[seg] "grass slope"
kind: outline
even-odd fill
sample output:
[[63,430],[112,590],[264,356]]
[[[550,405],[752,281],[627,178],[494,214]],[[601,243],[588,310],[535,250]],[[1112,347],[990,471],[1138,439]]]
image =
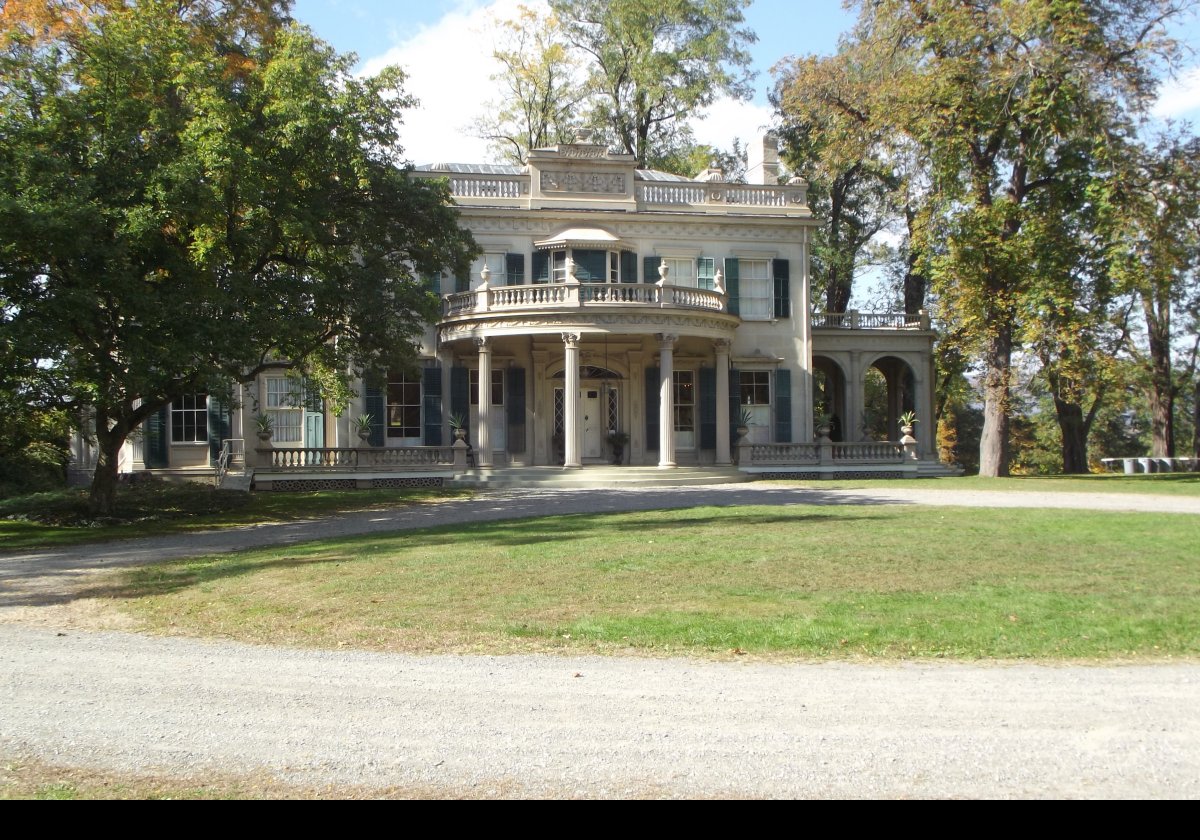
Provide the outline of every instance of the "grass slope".
[[140,568],[91,595],[109,598],[153,630],[281,644],[414,651],[510,652],[544,650],[726,655],[731,651],[790,657],[1091,658],[1193,656],[1200,652],[1200,555],[1200,517],[1051,510],[993,510],[879,505],[868,507],[743,507],[555,517],[479,524],[332,541]]

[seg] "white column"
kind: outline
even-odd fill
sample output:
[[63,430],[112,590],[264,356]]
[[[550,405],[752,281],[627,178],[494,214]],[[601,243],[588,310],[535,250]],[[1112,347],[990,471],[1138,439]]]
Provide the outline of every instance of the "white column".
[[716,372],[716,454],[715,461],[717,465],[728,465],[732,463],[730,450],[729,379],[729,363],[730,341],[722,339],[714,341]]
[[475,341],[479,351],[478,366],[478,390],[476,444],[476,464],[480,467],[492,467],[492,453],[490,439],[491,354],[490,344],[487,338],[476,338]]
[[677,337],[669,334],[659,334],[660,348],[660,433],[659,450],[660,454],[659,467],[664,469],[676,467],[673,401],[673,346]]
[[579,382],[579,333],[562,333],[565,348],[564,359],[565,363],[564,374],[564,469],[581,468],[580,451],[580,430],[578,420]]

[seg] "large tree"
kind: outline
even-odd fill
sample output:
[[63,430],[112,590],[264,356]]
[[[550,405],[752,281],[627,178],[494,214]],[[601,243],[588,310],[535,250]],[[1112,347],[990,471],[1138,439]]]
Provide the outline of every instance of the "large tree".
[[1028,256],[1037,238],[1021,234],[1042,205],[1030,199],[1061,181],[1064,146],[1102,146],[1146,105],[1156,86],[1155,61],[1173,52],[1163,24],[1189,0],[1022,0],[863,0],[858,36],[882,53],[906,56],[894,76],[879,81],[894,125],[922,146],[930,156],[934,204],[926,227],[927,243],[945,247],[930,258],[930,278],[947,318],[971,340],[981,368],[985,407],[979,473],[985,476],[1007,475],[1012,361],[1030,283]]
[[1200,138],[1166,135],[1152,145],[1131,145],[1114,158],[1113,171],[1102,192],[1103,225],[1108,239],[1114,279],[1120,289],[1132,296],[1135,311],[1140,315],[1140,330],[1130,332],[1126,348],[1143,372],[1151,415],[1152,455],[1173,458],[1176,450],[1175,402],[1196,370],[1197,352],[1200,347],[1200,201]]
[[519,5],[516,18],[499,22],[500,39],[492,53],[501,68],[493,77],[502,87],[501,100],[489,103],[481,125],[481,136],[491,141],[493,150],[500,158],[521,166],[531,150],[571,140],[584,121],[582,106],[590,94],[579,58],[571,49],[560,21],[554,13],[543,14],[529,7]]
[[679,153],[685,120],[712,103],[720,95],[749,98],[750,56],[745,48],[758,38],[744,26],[743,10],[750,0],[551,0],[551,7],[562,22],[570,42],[586,56],[591,81],[590,124],[602,130],[623,151],[634,156],[640,166],[652,166]]
[[809,201],[815,215],[823,221],[812,248],[814,295],[824,294],[826,312],[846,312],[851,298],[855,276],[864,266],[872,240],[898,215],[894,200],[901,182],[886,140],[890,139],[887,122],[876,113],[873,101],[887,59],[874,54],[863,45],[846,40],[835,56],[808,56],[787,60],[774,69],[778,79],[772,98],[780,117],[784,156],[792,170],[803,174],[810,182]]
[[412,339],[434,312],[435,300],[418,276],[469,260],[474,244],[459,228],[444,185],[411,179],[402,167],[396,127],[408,102],[395,69],[367,79],[352,76],[351,65],[301,27],[284,25],[286,6],[261,2],[141,0],[133,2],[58,5],[86,10],[62,27],[32,27],[15,18],[5,20],[0,68],[0,319],[14,343],[70,384],[63,401],[91,408],[100,458],[91,489],[94,510],[111,510],[120,447],[144,420],[184,394],[204,391],[217,394],[279,360],[342,372],[413,354]]

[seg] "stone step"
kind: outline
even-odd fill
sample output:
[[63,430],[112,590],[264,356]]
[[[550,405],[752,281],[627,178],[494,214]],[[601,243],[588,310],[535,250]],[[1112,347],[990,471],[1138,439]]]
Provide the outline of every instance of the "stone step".
[[449,483],[453,486],[472,487],[556,487],[580,489],[599,489],[630,486],[645,487],[695,486],[744,482],[753,479],[735,468],[697,467],[679,467],[671,469],[652,467],[585,467],[581,469],[565,470],[559,467],[498,468],[496,469],[476,469],[457,474]]

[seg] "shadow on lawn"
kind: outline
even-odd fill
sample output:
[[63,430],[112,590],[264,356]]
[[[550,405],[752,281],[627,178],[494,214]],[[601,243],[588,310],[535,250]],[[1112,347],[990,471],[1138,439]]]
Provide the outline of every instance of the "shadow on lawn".
[[628,521],[628,514],[575,514],[558,517],[444,526],[412,532],[361,535],[339,540],[333,548],[323,541],[287,546],[287,556],[257,559],[245,551],[222,557],[166,561],[127,572],[124,579],[61,594],[32,593],[0,598],[0,604],[11,606],[38,606],[66,603],[81,599],[125,600],[165,595],[215,581],[275,570],[319,566],[337,567],[371,559],[376,552],[437,550],[458,542],[469,534],[482,550],[560,543],[605,533],[641,532],[648,536],[665,531],[674,532],[710,525],[724,525],[750,529],[776,525],[810,525],[830,522],[845,523],[881,519],[877,516],[859,515],[750,513],[741,515],[725,514],[690,516],[681,521]]
[[[500,546],[573,539],[592,517],[654,511],[755,506],[903,506],[909,503],[857,493],[850,498],[835,491],[802,487],[726,486],[654,490],[606,490],[584,491],[515,490],[487,493],[465,500],[416,505],[220,531],[168,535],[29,551],[0,557],[0,607],[67,603],[81,597],[100,597],[96,589],[82,595],[72,581],[95,570],[143,567],[169,568],[188,558],[272,548],[301,552],[310,544],[337,538],[351,551],[401,533],[409,545],[442,546],[467,529],[489,535]],[[531,529],[545,526],[530,520],[553,521],[552,532],[539,534]],[[646,525],[629,521],[607,527],[642,528]],[[684,528],[700,523],[695,517],[671,527]],[[812,513],[802,519],[813,521],[830,517]],[[799,521],[803,518],[772,514],[771,518]],[[24,580],[43,582],[27,592]],[[328,562],[316,559],[303,562]]]

